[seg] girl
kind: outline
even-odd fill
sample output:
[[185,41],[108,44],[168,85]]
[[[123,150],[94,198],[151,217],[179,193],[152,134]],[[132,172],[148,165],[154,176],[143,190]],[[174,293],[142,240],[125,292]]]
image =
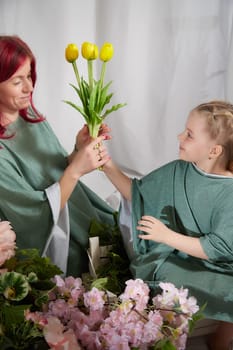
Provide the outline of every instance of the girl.
[[210,343],[211,349],[222,350],[229,349],[230,343],[233,338],[233,211],[233,176],[232,172],[233,150],[233,106],[229,103],[217,101],[202,104],[192,110],[188,118],[185,130],[178,136],[179,142],[179,159],[172,162],[152,172],[140,180],[127,178],[110,159],[103,167],[105,173],[123,196],[120,217],[121,228],[127,251],[131,260],[131,270],[135,278],[141,278],[149,284],[152,290],[156,292],[160,281],[172,282],[178,287],[183,286],[189,289],[191,294],[196,297],[200,305],[207,303],[204,313],[206,318],[221,320],[220,325]]

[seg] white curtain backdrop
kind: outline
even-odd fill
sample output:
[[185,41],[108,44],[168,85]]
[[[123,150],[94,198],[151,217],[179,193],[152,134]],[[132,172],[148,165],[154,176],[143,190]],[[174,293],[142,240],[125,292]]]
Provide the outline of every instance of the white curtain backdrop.
[[[226,99],[233,103],[233,0],[71,0],[0,0],[0,34],[17,34],[29,44],[37,58],[38,79],[35,94],[35,105],[46,116],[65,148],[70,152],[73,147],[76,133],[84,122],[80,114],[61,100],[68,99],[78,103],[77,97],[68,83],[75,83],[72,66],[65,61],[64,50],[68,43],[76,43],[80,48],[83,41],[95,42],[99,47],[107,40],[114,45],[115,53],[107,68],[106,80],[112,80],[111,90],[114,94],[112,103],[126,102],[127,106],[109,115],[106,121],[111,127],[113,139],[107,144],[112,157],[128,174],[139,177],[146,174],[155,168],[177,157],[178,146],[177,135],[183,129],[189,111],[198,104],[213,99]],[[104,198],[114,192],[114,188],[99,170],[82,178],[91,188]],[[86,61],[79,57],[78,64],[80,75],[87,76]],[[97,72],[100,66],[96,64]]]

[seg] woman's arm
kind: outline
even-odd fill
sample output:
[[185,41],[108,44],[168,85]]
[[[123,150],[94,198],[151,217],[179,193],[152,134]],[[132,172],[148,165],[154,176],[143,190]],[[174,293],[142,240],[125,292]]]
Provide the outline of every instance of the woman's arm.
[[147,233],[146,235],[140,234],[139,238],[146,240],[152,240],[156,242],[163,243],[180,251],[192,256],[202,259],[208,259],[208,257],[205,253],[200,242],[200,239],[195,237],[190,237],[174,231],[170,229],[164,224],[159,220],[151,216],[142,216],[141,220],[138,221],[137,229]]
[[[107,137],[103,136],[99,136],[99,137],[93,140],[87,145],[82,146],[78,152],[73,152],[69,157],[69,163],[59,181],[61,192],[61,209],[63,208],[70,197],[75,187],[81,176],[85,175],[93,170],[103,166],[105,162],[109,159],[107,152],[102,142]],[[99,144],[101,144],[101,156],[99,153]]]

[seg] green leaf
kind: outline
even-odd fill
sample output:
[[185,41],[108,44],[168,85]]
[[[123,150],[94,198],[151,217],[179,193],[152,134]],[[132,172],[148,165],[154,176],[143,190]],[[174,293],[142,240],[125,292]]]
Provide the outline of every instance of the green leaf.
[[[97,96],[98,88],[98,84],[96,84],[92,90],[91,94],[90,95],[89,106],[89,110],[91,111],[95,111]],[[95,115],[98,115],[96,112]],[[95,117],[94,118],[95,120]]]
[[86,121],[87,122],[89,121],[89,117],[85,112],[83,108],[76,105],[70,101],[65,100],[62,102],[64,102],[70,105],[77,110],[82,114]]
[[42,347],[42,342],[45,346],[46,344],[43,339],[43,334],[41,330],[36,327],[33,323],[28,321],[24,321],[19,324],[12,324],[10,328],[7,329],[4,335],[0,339],[0,349],[14,350],[32,350],[37,348],[33,345],[41,340],[40,345],[41,345],[38,349],[42,350],[43,349],[48,349],[48,347]]
[[94,280],[91,284],[91,288],[95,288],[94,287],[100,290],[107,290],[108,282],[108,278],[106,277],[102,277],[104,278],[98,278]]
[[177,350],[176,347],[172,344],[170,340],[166,339],[163,339],[159,341],[154,345],[149,348],[151,350]]
[[14,271],[10,271],[0,275],[0,293],[4,295],[4,297],[8,300],[19,301],[25,298],[27,295],[30,289],[29,283],[28,282],[26,276],[20,273]]
[[189,320],[189,333],[190,335],[193,331],[195,327],[197,322],[202,319],[204,318],[203,312],[206,307],[207,303],[206,303],[193,315],[192,316],[192,320]]
[[49,280],[56,275],[63,272],[55,265],[51,261],[48,257],[40,257],[38,249],[27,249],[23,250],[17,250],[15,257],[8,260],[4,266],[10,271],[15,270],[13,271],[28,275],[32,272],[36,274],[39,280]]
[[2,322],[6,328],[11,327],[12,324],[20,324],[25,321],[24,315],[24,311],[30,308],[30,305],[8,305],[4,304],[6,305],[2,305],[0,313]]
[[97,108],[99,112],[100,113],[101,113],[105,105],[110,102],[110,100],[113,95],[113,93],[109,95],[107,95],[108,89],[111,83],[110,81],[105,87],[100,90],[98,104],[97,103]]
[[111,109],[106,110],[103,116],[104,119],[106,116],[114,111],[118,110],[118,109],[123,107],[127,104],[125,102],[124,104],[120,104],[114,105],[111,107]]

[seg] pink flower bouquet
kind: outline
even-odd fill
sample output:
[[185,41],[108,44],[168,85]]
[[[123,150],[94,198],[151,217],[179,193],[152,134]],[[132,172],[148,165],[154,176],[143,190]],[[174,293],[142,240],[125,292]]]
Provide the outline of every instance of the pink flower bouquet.
[[[157,349],[177,349],[184,350],[189,332],[189,323],[199,309],[195,298],[188,296],[188,289],[177,289],[172,283],[160,283],[162,292],[151,300],[149,296],[149,288],[146,283],[139,279],[127,281],[125,291],[118,297],[105,291],[100,290],[94,287],[86,291],[80,278],[67,277],[63,279],[59,276],[55,276],[56,287],[50,295],[50,299],[44,311],[33,313],[28,312],[26,318],[39,325],[46,324],[42,328],[45,338],[49,345],[58,350],[64,342],[72,342],[73,346],[66,349],[85,349],[89,350],[152,349],[155,345]],[[67,333],[72,338],[67,340]],[[74,340],[75,334],[76,344]]]
[[[112,265],[110,259],[107,264],[108,269],[106,276],[116,276],[114,293],[109,289],[108,278],[98,275],[96,279],[87,278],[61,277],[62,271],[47,258],[41,258],[37,249],[29,249],[21,250],[15,249],[15,235],[8,222],[0,222],[0,254],[3,271],[0,276],[0,349],[17,349],[32,350],[36,349],[65,350],[134,350],[177,350],[184,350],[190,329],[201,316],[200,311],[195,298],[188,295],[188,290],[183,288],[177,289],[172,283],[160,283],[161,293],[151,299],[149,286],[140,279],[122,279],[116,268],[120,263],[114,243],[112,254],[117,263]],[[119,241],[114,226],[113,231],[115,239]],[[108,227],[108,243],[113,243],[109,241],[110,232]],[[122,281],[126,281],[125,285],[121,288]]]

